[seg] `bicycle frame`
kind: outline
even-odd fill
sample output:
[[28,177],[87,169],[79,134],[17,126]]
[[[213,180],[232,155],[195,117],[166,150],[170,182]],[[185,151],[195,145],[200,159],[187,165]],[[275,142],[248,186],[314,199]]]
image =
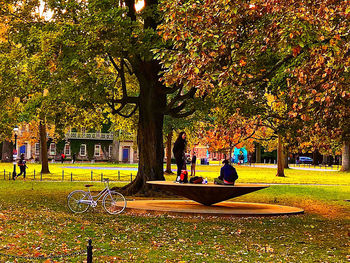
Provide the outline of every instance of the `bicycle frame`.
[[114,215],[123,212],[126,206],[126,199],[122,194],[112,190],[110,190],[109,185],[109,179],[105,178],[104,182],[105,188],[96,195],[92,195],[89,187],[93,185],[86,185],[88,188],[88,190],[75,190],[69,194],[67,200],[68,206],[71,211],[75,213],[82,213],[87,211],[89,207],[96,207],[99,200],[101,200],[104,208],[108,213]]
[[[81,200],[78,202],[85,203],[86,203],[92,206],[94,205],[96,206],[98,201],[105,196],[105,195],[110,194],[111,190],[109,188],[109,181],[107,180],[104,181],[105,185],[105,188],[96,195],[94,197],[91,193],[90,189],[88,187],[88,196],[89,200]],[[96,198],[98,199],[93,199]]]

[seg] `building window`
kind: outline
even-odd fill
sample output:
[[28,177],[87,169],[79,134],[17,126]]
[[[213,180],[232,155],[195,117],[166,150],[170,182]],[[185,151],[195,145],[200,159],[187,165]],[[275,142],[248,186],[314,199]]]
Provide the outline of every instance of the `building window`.
[[97,144],[95,145],[94,156],[100,156],[101,146],[102,145]]
[[86,156],[86,144],[81,144],[80,149],[80,156]]
[[112,155],[113,145],[109,145],[108,153],[108,157],[111,157]]
[[72,155],[71,154],[70,144],[65,144],[64,149],[64,154],[68,156]]
[[56,155],[56,144],[55,143],[51,143],[50,146],[49,150],[50,149],[49,151],[50,155]]
[[35,155],[40,155],[40,143],[35,143]]

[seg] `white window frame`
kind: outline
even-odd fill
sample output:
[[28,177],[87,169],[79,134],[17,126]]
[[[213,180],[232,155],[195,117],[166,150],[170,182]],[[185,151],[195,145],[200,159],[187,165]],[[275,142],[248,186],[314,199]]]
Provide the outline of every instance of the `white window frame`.
[[[71,150],[69,142],[68,144],[67,142],[64,146],[64,153],[66,156],[70,156],[71,154]],[[67,147],[68,145],[68,149]]]
[[49,155],[56,155],[56,144],[54,143],[50,143],[50,148],[49,146],[50,151],[49,149]]
[[95,144],[94,151],[94,156],[98,157],[101,156],[101,145],[99,144]]
[[36,156],[40,155],[40,143],[35,143],[34,147],[35,153],[35,155],[38,155]]
[[[81,144],[80,146],[79,155],[82,156],[86,156],[86,151],[87,149],[86,144]],[[82,152],[82,148],[84,148],[84,155]]]

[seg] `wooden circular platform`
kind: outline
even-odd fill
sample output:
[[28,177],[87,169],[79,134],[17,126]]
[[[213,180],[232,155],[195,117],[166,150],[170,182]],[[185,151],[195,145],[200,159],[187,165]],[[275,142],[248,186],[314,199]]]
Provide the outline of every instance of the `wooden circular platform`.
[[185,197],[207,206],[220,202],[225,201],[232,198],[240,196],[256,191],[269,187],[268,185],[254,184],[246,184],[224,185],[217,185],[213,183],[203,184],[178,183],[174,182],[164,181],[148,181],[147,184],[150,184],[164,190],[169,191],[177,195]]
[[276,205],[256,203],[232,202],[223,202],[210,206],[204,206],[193,201],[181,200],[135,200],[133,201],[128,201],[127,207],[127,211],[143,214],[141,213],[167,214],[172,215],[194,215],[217,216],[236,216],[241,217],[250,216],[268,216],[291,215],[303,213],[305,210],[294,207]]

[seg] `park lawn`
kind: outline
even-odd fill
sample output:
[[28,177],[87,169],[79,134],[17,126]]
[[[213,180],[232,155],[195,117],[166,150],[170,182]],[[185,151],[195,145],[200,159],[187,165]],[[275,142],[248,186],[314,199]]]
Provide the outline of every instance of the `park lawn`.
[[[67,254],[85,249],[89,238],[93,239],[94,251],[94,262],[221,262],[348,262],[350,255],[349,230],[350,222],[349,215],[350,203],[342,200],[350,196],[350,186],[310,186],[301,185],[293,186],[279,184],[234,200],[241,201],[254,201],[291,205],[297,204],[307,212],[303,215],[291,216],[247,218],[190,217],[160,216],[151,215],[141,216],[127,212],[117,216],[112,216],[103,211],[100,205],[84,214],[77,215],[70,212],[66,205],[66,196],[70,191],[83,188],[84,182],[66,182],[0,181],[0,253],[33,256]],[[82,262],[86,256],[75,256],[65,259],[57,259],[57,262]],[[16,261],[0,255],[0,262],[29,262],[21,259]],[[101,183],[94,183],[97,190],[104,188]]]
[[[342,185],[350,185],[350,173],[326,170],[321,169],[317,171],[309,170],[287,169],[285,171],[286,177],[276,177],[276,168],[268,168],[241,166],[235,166],[239,176],[237,183],[255,183],[288,184],[319,184]],[[66,163],[62,165],[61,163],[50,163],[49,167],[51,174],[43,174],[41,179],[46,180],[61,181],[63,176],[64,181],[90,181],[92,176],[92,181],[101,181],[101,178],[109,177],[111,180],[122,181],[129,181],[137,175],[137,164],[124,164],[96,163],[74,164]],[[208,181],[213,181],[219,174],[221,165],[196,165],[196,176],[208,177]],[[27,179],[33,180],[35,170],[35,180],[40,180],[41,176],[40,172],[41,168],[41,164],[28,163],[27,175]],[[8,163],[0,163],[0,180],[10,178],[13,170],[13,165]],[[165,175],[166,181],[174,181],[177,175],[173,174],[171,175]],[[176,173],[176,167],[174,164],[171,169]],[[17,173],[20,171],[17,166]],[[88,169],[83,169],[83,167],[88,167]]]

